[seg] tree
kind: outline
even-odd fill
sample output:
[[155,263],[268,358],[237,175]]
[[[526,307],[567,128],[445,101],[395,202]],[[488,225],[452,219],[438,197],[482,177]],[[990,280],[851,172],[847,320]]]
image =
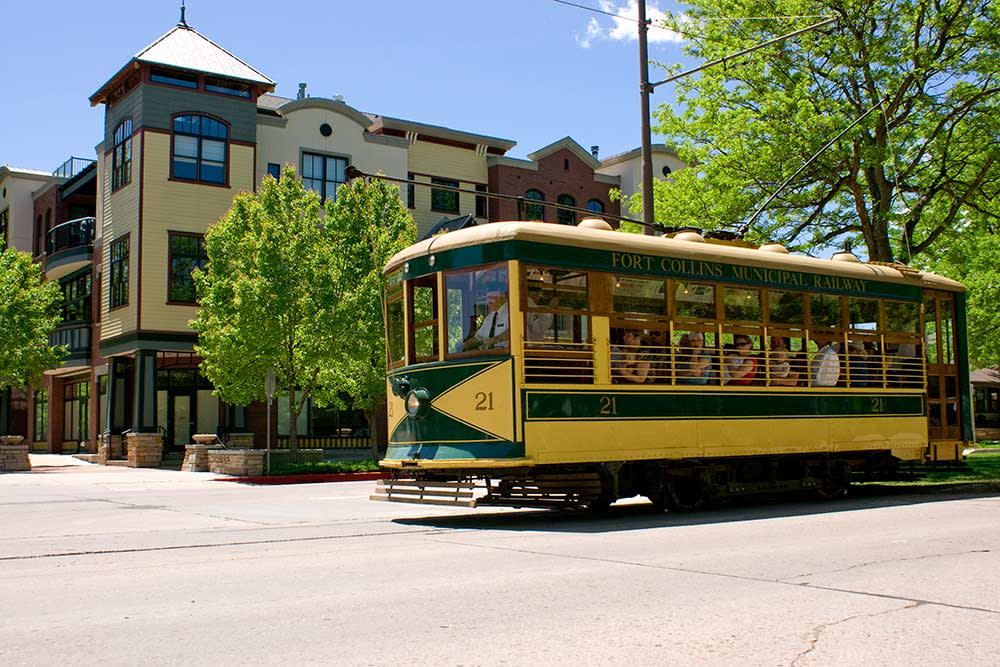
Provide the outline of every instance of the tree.
[[279,182],[266,177],[256,193],[238,193],[228,214],[206,234],[207,268],[194,274],[201,310],[191,326],[200,334],[196,350],[203,358],[201,367],[223,400],[240,406],[265,398],[263,378],[269,369],[274,369],[279,396],[289,397],[289,448],[294,458],[298,442],[297,420],[311,397],[321,404],[337,404],[340,389],[347,384],[343,375],[354,339],[344,335],[349,320],[344,304],[348,294],[335,262],[338,251],[323,224],[318,194],[306,190],[291,167],[285,169]]
[[[800,250],[824,249],[847,239],[863,241],[871,261],[907,260],[928,250],[968,214],[984,211],[1000,185],[997,116],[1000,87],[1000,16],[993,0],[747,0],[736,5],[726,0],[686,0],[684,14],[669,23],[688,38],[686,52],[700,62],[720,58],[817,21],[816,15],[836,16],[839,22],[679,81],[677,110],[662,105],[656,113],[658,132],[677,145],[680,157],[695,167],[678,171],[655,188],[656,219],[667,224],[734,228],[746,221],[758,206],[827,142],[871,108],[877,108],[791,182],[750,232],[757,240],[778,239]],[[810,16],[814,18],[774,20],[720,20],[732,16]]]
[[377,178],[368,183],[360,179],[338,189],[336,202],[327,204],[327,227],[332,244],[337,248],[335,264],[342,281],[351,286],[347,301],[352,317],[351,355],[348,367],[341,375],[349,381],[344,391],[351,397],[353,406],[366,412],[373,457],[378,458],[377,410],[381,409],[386,396],[386,365],[383,270],[391,257],[415,241],[416,228],[400,197],[399,188]]
[[49,336],[61,322],[62,295],[58,283],[43,281],[40,265],[33,262],[29,254],[11,249],[0,251],[0,390],[26,387],[38,384],[44,370],[58,366],[66,354],[66,346],[51,346]]

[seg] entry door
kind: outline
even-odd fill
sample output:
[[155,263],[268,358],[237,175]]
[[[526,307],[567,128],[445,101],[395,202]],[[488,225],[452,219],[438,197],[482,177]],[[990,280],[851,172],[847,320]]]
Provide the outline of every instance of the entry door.
[[930,292],[925,295],[924,307],[925,345],[927,360],[928,435],[930,440],[961,440],[960,413],[960,398],[955,331],[955,304],[953,294]]
[[191,443],[191,436],[193,435],[194,417],[192,409],[193,401],[190,393],[171,393],[170,404],[170,413],[168,417],[168,435],[171,447],[177,450],[183,450],[186,445]]

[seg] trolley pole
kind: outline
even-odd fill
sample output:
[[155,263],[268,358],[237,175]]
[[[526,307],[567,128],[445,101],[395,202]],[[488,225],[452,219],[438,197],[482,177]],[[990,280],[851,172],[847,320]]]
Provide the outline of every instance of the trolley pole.
[[650,86],[648,64],[648,38],[649,22],[646,16],[645,0],[638,0],[638,40],[639,44],[642,135],[641,182],[642,201],[643,231],[645,235],[653,235],[654,209],[652,158],[651,141],[650,112],[650,95],[654,89]]

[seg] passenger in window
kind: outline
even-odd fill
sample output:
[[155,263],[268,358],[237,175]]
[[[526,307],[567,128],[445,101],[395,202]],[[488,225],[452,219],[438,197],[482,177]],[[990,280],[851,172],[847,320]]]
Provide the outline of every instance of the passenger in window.
[[829,387],[836,386],[840,378],[840,344],[827,335],[818,335],[813,338],[819,348],[812,359],[811,382],[812,386]]
[[621,334],[621,344],[613,346],[611,350],[611,359],[612,381],[618,383],[632,383],[641,384],[646,382],[650,368],[650,362],[640,350],[641,332],[634,329],[625,329]]
[[[533,312],[529,310],[526,314],[526,339],[530,341],[545,341],[547,332],[552,330],[555,314],[550,312]],[[559,307],[559,297],[554,284],[551,285],[551,295],[546,300],[544,286],[536,290],[530,287],[527,291],[527,305],[529,309],[538,308],[550,308],[554,309]],[[550,273],[541,269],[530,269],[526,276],[529,283],[540,281],[544,284],[553,282]]]
[[753,383],[757,372],[757,360],[749,354],[752,343],[749,337],[742,335],[736,335],[734,340],[732,349],[727,352],[723,370],[723,383],[733,385],[749,385]]
[[857,341],[848,341],[848,360],[850,376],[849,382],[851,387],[867,387],[873,385],[873,380],[872,369],[864,343]]
[[919,386],[921,384],[923,371],[921,359],[915,343],[902,343],[900,344],[889,344],[886,348],[888,365],[887,376],[890,386],[902,388]]
[[711,375],[711,356],[704,348],[704,333],[695,331],[682,335],[678,343],[679,356],[677,368],[677,384],[700,385],[707,384]]
[[647,379],[647,383],[670,383],[670,354],[669,343],[666,330],[660,329],[654,329],[649,331],[641,343],[650,362],[650,370]]
[[501,349],[508,347],[509,337],[509,312],[506,293],[496,288],[487,290],[487,311],[477,331],[463,342],[463,351]]
[[790,339],[773,335],[770,341],[770,347],[768,365],[770,384],[777,386],[797,386],[800,373],[792,368],[792,354],[790,350]]

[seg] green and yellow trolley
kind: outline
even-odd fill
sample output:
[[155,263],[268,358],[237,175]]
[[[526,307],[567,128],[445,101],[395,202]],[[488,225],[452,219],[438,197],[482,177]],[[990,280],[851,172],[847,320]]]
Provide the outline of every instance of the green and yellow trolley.
[[601,507],[620,498],[642,495],[663,506],[686,510],[728,495],[810,488],[826,498],[843,494],[855,472],[882,473],[899,461],[955,460],[972,437],[962,284],[900,265],[867,264],[844,252],[828,260],[789,255],[784,247],[711,239],[692,231],[657,237],[620,233],[601,220],[587,219],[575,227],[531,222],[500,222],[457,231],[420,242],[395,256],[385,270],[388,373],[388,451],[381,465],[393,475],[378,486],[374,500],[472,506]]

